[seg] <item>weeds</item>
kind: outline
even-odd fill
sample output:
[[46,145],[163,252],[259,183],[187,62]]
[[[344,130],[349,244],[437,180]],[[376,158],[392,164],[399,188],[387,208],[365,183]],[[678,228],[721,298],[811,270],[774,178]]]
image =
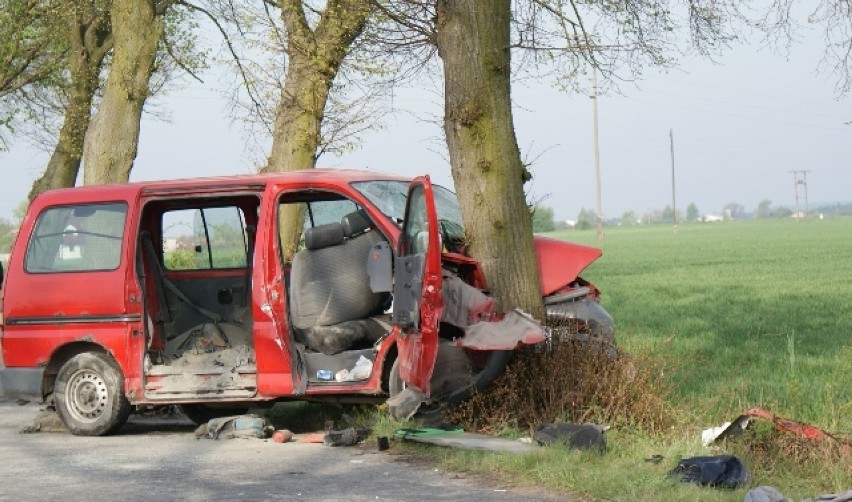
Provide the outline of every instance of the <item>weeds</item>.
[[612,354],[604,344],[568,340],[555,342],[550,350],[526,349],[518,352],[506,372],[494,385],[460,405],[450,412],[448,419],[469,429],[495,433],[509,429],[531,429],[543,423],[562,421],[578,423],[593,422],[615,426],[629,426],[657,432],[671,425],[671,412],[665,401],[672,388],[662,377],[666,372],[662,364],[649,358]]

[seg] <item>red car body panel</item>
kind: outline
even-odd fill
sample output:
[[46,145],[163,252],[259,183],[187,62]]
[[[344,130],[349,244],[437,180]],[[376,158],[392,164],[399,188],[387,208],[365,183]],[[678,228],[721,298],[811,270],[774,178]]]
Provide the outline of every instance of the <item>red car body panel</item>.
[[602,255],[602,251],[596,248],[540,236],[536,236],[534,241],[537,260],[539,265],[539,273],[542,296],[547,296],[554,293],[568,284],[576,280],[580,272]]
[[[248,400],[266,400],[303,395],[358,394],[383,395],[382,371],[375,371],[362,383],[310,385],[296,368],[288,317],[288,296],[275,218],[276,205],[283,193],[307,190],[331,192],[345,197],[364,207],[376,228],[393,245],[399,241],[400,228],[350,184],[357,181],[390,180],[409,182],[407,178],[362,171],[319,169],[289,173],[145,182],[46,191],[32,202],[13,247],[0,300],[2,311],[0,338],[0,368],[41,368],[54,375],[66,354],[77,346],[100,347],[115,359],[125,377],[125,393],[133,404],[162,403],[146,397],[146,383],[157,379],[145,375],[144,362],[146,352],[145,285],[140,284],[137,255],[140,230],[153,224],[142,220],[143,209],[150,203],[171,203],[176,200],[242,194],[259,199],[258,217],[247,223],[256,225],[250,296],[251,332],[256,360],[256,394]],[[120,264],[115,270],[39,274],[25,271],[25,253],[38,218],[46,208],[99,202],[127,204]],[[436,210],[428,177],[416,179],[411,186],[423,186],[428,194],[429,248],[423,281],[419,331],[402,334],[397,326],[377,347],[373,368],[385,368],[391,350],[399,352],[401,378],[427,394],[438,345],[438,321],[441,317],[441,257]],[[549,294],[575,280],[578,273],[602,253],[597,249],[536,237],[536,251],[539,261],[543,295]],[[473,286],[485,287],[477,262],[462,255],[446,255],[447,260],[467,267]],[[176,280],[189,276],[213,278],[236,277],[233,270],[214,270],[202,272],[168,272]],[[193,399],[173,399],[165,402],[193,402]]]

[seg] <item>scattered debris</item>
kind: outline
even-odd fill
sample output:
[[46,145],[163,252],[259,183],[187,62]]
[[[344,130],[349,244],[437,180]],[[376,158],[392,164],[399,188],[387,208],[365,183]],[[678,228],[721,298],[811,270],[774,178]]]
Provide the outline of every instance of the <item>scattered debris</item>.
[[307,434],[297,437],[297,442],[310,443],[324,443],[324,439],[325,433],[310,433],[312,434]]
[[786,497],[775,488],[770,486],[761,486],[751,490],[746,495],[743,502],[793,502],[791,498]]
[[54,409],[43,409],[34,417],[32,424],[24,427],[19,430],[19,433],[26,434],[41,432],[69,432]]
[[361,355],[355,364],[352,370],[343,369],[339,371],[334,375],[334,379],[338,382],[344,382],[360,380],[365,380],[369,378],[372,372],[373,362]]
[[370,433],[369,429],[362,429],[348,428],[338,431],[329,430],[323,438],[323,443],[327,446],[333,446],[337,447],[342,446],[353,446],[364,441]]
[[721,455],[719,456],[704,456],[682,459],[673,470],[669,472],[668,476],[679,479],[685,483],[693,483],[698,485],[732,489],[744,486],[750,482],[751,477],[742,463],[737,457],[729,455]]
[[386,401],[390,413],[393,418],[397,420],[409,420],[417,411],[426,398],[422,392],[412,387],[407,387],[400,392]]
[[657,464],[661,462],[665,458],[664,456],[659,454],[655,454],[648,458],[645,458],[644,461],[650,463]]
[[848,502],[852,501],[852,490],[847,490],[849,491],[839,493],[822,495],[812,499],[805,499],[801,502]]
[[399,429],[394,432],[395,437],[427,444],[452,447],[461,449],[516,453],[524,453],[537,450],[535,446],[514,440],[464,432],[461,428],[448,430],[442,429],[422,428],[424,429]]
[[752,418],[756,418],[771,421],[778,430],[789,432],[806,439],[815,444],[821,444],[826,441],[836,442],[845,453],[852,454],[852,443],[840,439],[812,425],[790,419],[779,417],[761,408],[750,408],[729,424],[709,442],[715,443],[725,438],[733,438],[739,435],[747,426]]
[[560,444],[567,447],[581,449],[603,451],[606,446],[605,439],[603,435],[606,427],[597,424],[589,423],[582,424],[560,423],[551,423],[538,426],[533,435],[534,440],[543,445],[547,445]]
[[285,428],[281,430],[276,430],[272,435],[272,440],[277,443],[285,443],[290,442],[293,438],[293,433]]
[[388,450],[390,446],[389,443],[389,438],[387,437],[382,436],[377,438],[377,449],[380,451],[384,451]]
[[208,423],[199,426],[194,433],[197,439],[205,438],[209,439],[258,438],[262,439],[267,438],[274,432],[274,428],[268,420],[256,415],[249,414],[211,419]]
[[[724,433],[725,433],[732,424],[731,422],[727,422],[717,427],[712,427],[701,432],[702,443],[704,447],[707,447],[714,443]],[[739,434],[740,431],[745,429],[748,424],[748,419],[736,425],[742,428],[738,431],[734,431],[734,434]]]

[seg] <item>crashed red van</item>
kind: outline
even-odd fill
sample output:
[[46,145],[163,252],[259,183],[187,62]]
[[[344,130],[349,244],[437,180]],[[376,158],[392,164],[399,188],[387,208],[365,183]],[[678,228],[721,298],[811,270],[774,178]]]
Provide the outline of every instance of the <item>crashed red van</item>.
[[[524,344],[544,344],[554,334],[521,312],[495,313],[478,263],[464,254],[464,235],[455,194],[421,177],[414,180],[364,171],[318,169],[292,173],[134,183],[47,191],[32,202],[12,250],[2,291],[0,395],[51,404],[71,433],[100,436],[118,430],[134,410],[177,404],[197,423],[282,399],[346,402],[388,402],[396,416],[411,416],[421,405],[456,401],[489,384],[504,369],[512,349]],[[612,320],[597,302],[598,290],[577,275],[601,254],[598,249],[536,237],[543,296],[549,318],[572,321],[571,333],[600,338],[612,337]]]

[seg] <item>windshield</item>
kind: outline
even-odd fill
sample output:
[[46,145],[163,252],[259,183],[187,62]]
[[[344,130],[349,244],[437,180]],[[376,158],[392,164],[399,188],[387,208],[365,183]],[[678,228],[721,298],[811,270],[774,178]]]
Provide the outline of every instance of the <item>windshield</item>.
[[[403,221],[407,195],[410,183],[406,181],[390,180],[374,180],[370,181],[353,182],[352,186],[362,194],[384,214],[394,222],[398,224]],[[456,195],[452,191],[437,185],[433,185],[433,190],[437,214],[440,222],[440,228],[445,245],[452,243],[461,243],[464,237],[464,231],[461,212]]]

